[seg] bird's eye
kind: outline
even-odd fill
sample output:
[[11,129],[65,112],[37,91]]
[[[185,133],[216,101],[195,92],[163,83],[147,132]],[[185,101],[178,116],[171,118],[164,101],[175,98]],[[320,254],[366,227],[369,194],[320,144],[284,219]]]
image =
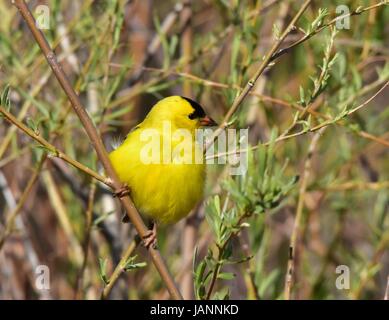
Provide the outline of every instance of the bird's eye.
[[192,120],[196,118],[197,114],[196,116],[195,112],[194,112],[190,114],[189,113],[188,118]]

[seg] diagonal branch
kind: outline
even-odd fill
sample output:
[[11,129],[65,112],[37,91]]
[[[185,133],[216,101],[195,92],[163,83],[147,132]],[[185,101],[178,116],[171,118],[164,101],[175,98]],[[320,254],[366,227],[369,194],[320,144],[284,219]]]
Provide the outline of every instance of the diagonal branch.
[[0,113],[8,122],[12,124],[19,129],[36,141],[43,147],[49,151],[51,156],[61,159],[90,176],[103,183],[109,187],[113,188],[113,185],[110,179],[103,177],[93,170],[79,162],[71,158],[57,148],[41,136],[25,125],[9,112],[0,105]]
[[[122,186],[114,169],[108,157],[108,154],[97,131],[78,96],[72,87],[66,75],[61,66],[58,62],[55,54],[51,48],[42,32],[37,27],[34,19],[29,9],[24,0],[11,0],[16,7],[26,22],[35,39],[43,53],[53,72],[70,101],[74,110],[79,118],[104,168],[107,175],[111,178],[114,191],[119,191]],[[158,250],[150,246],[148,249],[154,264],[173,299],[183,299]],[[126,210],[127,214],[142,239],[147,235],[148,230],[129,196],[121,198],[122,204]]]
[[271,48],[264,58],[261,64],[258,69],[254,75],[251,79],[246,85],[243,90],[240,94],[234,101],[231,107],[228,111],[221,123],[205,147],[206,151],[212,145],[215,140],[228,125],[228,123],[231,118],[238,109],[244,100],[249,94],[252,89],[255,85],[257,80],[269,65],[273,59],[273,55],[279,48],[284,40],[287,36],[295,27],[296,23],[310,4],[312,0],[308,0],[304,2],[304,3],[288,25],[280,37],[276,41]]
[[333,19],[327,23],[323,24],[322,26],[307,34],[302,37],[288,46],[279,50],[272,55],[270,61],[272,61],[287,53],[297,46],[304,42],[308,40],[328,27],[336,24],[337,22],[355,15],[359,15],[365,12],[376,9],[380,7],[388,4],[388,0],[384,0],[376,4],[366,7],[357,9],[349,13],[344,14]]

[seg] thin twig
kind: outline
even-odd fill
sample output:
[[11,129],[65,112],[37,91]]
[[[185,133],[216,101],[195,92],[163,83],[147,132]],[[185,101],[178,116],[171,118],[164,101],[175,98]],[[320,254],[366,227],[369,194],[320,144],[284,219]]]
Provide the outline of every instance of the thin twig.
[[[192,261],[196,241],[198,233],[197,222],[198,221],[197,217],[198,211],[196,207],[190,215],[186,218],[183,226],[182,237],[183,238],[181,246],[182,258],[182,265],[188,265],[186,261]],[[192,55],[193,32],[192,27],[192,0],[184,0],[183,3],[184,8],[180,14],[180,23],[183,30],[181,40],[181,55],[183,60],[189,60]],[[184,274],[180,283],[181,291],[185,300],[194,299],[193,274],[191,263],[188,268],[183,269]],[[190,81],[184,79],[182,90],[184,96],[191,97],[192,95],[192,90]],[[191,72],[191,66],[189,63],[184,66],[184,72]]]
[[18,128],[26,134],[36,141],[48,151],[52,157],[56,157],[63,160],[78,169],[82,171],[88,175],[103,183],[109,187],[114,187],[110,180],[102,176],[93,170],[89,168],[77,161],[71,158],[51,144],[48,141],[18,120],[9,112],[0,105],[0,112],[6,120]]
[[295,25],[298,20],[303,14],[311,2],[311,0],[307,0],[302,6],[298,12],[291,21],[282,34],[276,41],[264,58],[261,64],[258,69],[254,75],[251,79],[246,85],[243,90],[240,94],[234,101],[231,107],[226,114],[218,128],[216,129],[211,138],[205,147],[206,151],[212,145],[215,140],[227,126],[229,121],[238,109],[244,100],[255,85],[258,79],[268,66],[271,61],[273,55],[278,49],[284,40],[287,36],[295,27]]
[[[167,75],[174,75],[189,79],[195,82],[201,83],[202,85],[218,88],[242,90],[244,89],[238,85],[222,83],[206,79],[201,78],[195,75],[185,72],[181,72],[170,69],[164,69],[149,67],[144,67],[144,70],[161,73]],[[258,94],[255,90],[248,93],[251,95],[260,98],[260,101],[274,103],[281,106],[295,109],[299,111],[304,111],[305,108],[297,104],[288,102],[287,101],[262,94]],[[383,145],[389,147],[389,142],[381,138],[371,134],[362,130],[355,133],[365,139],[367,139]],[[383,82],[382,80],[377,80],[361,89],[355,96],[351,96],[344,104],[349,104],[358,96],[362,96],[379,84]],[[331,120],[331,117],[327,115],[314,110],[311,108],[305,109],[310,115],[327,120]],[[220,154],[207,156],[207,159],[217,158],[229,154],[223,153]],[[115,67],[123,67],[123,65],[116,63],[109,64]],[[336,123],[342,125],[341,121]]]
[[299,192],[299,195],[295,218],[294,225],[290,242],[288,263],[285,284],[284,296],[285,300],[290,300],[291,296],[291,293],[294,281],[296,258],[296,250],[297,242],[299,237],[300,229],[300,225],[302,221],[303,212],[305,196],[309,176],[311,171],[311,167],[312,157],[317,145],[319,139],[325,129],[323,128],[316,133],[313,137],[309,147],[307,157],[305,162],[304,171],[301,180],[301,184]]
[[135,239],[131,241],[131,242],[124,253],[121,259],[115,268],[112,274],[109,279],[107,284],[104,288],[101,294],[101,299],[104,300],[108,298],[114,286],[122,273],[125,271],[124,268],[129,258],[132,254],[140,242],[137,237]]
[[313,37],[315,35],[319,33],[325,29],[331,26],[336,24],[339,21],[352,16],[361,14],[364,12],[371,10],[376,9],[382,6],[387,5],[387,1],[381,1],[381,2],[362,9],[363,10],[355,11],[351,12],[337,17],[308,34],[304,35],[304,36],[287,47],[283,48],[278,51],[271,57],[271,61],[272,61],[287,53],[297,46]]
[[216,265],[213,270],[211,278],[210,283],[206,297],[206,301],[210,299],[219,274],[221,268],[223,264],[222,259],[224,252],[226,249],[227,245],[233,237],[237,236],[240,232],[240,228],[238,228],[246,218],[250,216],[250,213],[245,212],[242,215],[238,220],[234,227],[237,231],[232,231],[221,246],[217,246],[218,250],[218,255]]
[[[381,88],[368,99],[361,104],[345,113],[344,117],[337,118],[333,118],[327,117],[327,120],[313,127],[308,130],[303,130],[292,134],[281,136],[275,139],[275,142],[283,141],[303,135],[304,135],[310,132],[314,132],[319,130],[330,125],[335,124],[339,122],[344,118],[354,113],[362,108],[366,106],[374,99],[389,85],[389,80]],[[254,146],[248,148],[219,153],[215,155],[207,156],[206,159],[210,159],[225,156],[237,154],[254,150],[258,149],[262,145],[266,146],[270,144],[270,141]],[[371,135],[364,131],[360,133],[365,137],[369,136],[369,140],[370,139],[381,144],[389,147],[389,141],[383,140],[382,138]]]

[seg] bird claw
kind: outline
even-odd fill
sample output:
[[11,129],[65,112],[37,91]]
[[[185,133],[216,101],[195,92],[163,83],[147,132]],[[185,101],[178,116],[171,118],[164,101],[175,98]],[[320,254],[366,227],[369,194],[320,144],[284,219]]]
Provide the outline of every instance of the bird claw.
[[114,192],[113,193],[113,197],[122,198],[130,194],[130,190],[131,191],[129,187],[125,184],[120,188],[120,189]]
[[143,246],[147,249],[151,248],[156,249],[157,245],[157,235],[156,224],[154,223],[152,230],[148,230],[148,231],[142,238],[143,242]]

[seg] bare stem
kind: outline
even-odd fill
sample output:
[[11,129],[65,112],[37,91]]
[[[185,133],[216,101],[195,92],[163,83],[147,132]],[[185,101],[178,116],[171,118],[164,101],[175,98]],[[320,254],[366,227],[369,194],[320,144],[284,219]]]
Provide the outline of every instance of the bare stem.
[[[183,270],[184,274],[180,283],[180,286],[184,299],[194,299],[194,294],[193,273],[191,264],[186,262],[191,262],[196,241],[198,234],[198,228],[197,224],[198,220],[197,216],[198,212],[197,206],[186,219],[183,227],[181,251],[182,253],[182,265],[189,265]],[[180,15],[180,23],[183,30],[181,40],[181,55],[183,60],[189,61],[191,58],[193,49],[192,47],[193,41],[192,18],[193,11],[192,10],[192,0],[183,0],[183,9]],[[190,81],[186,78],[183,82],[182,92],[185,96],[190,97],[192,96],[192,90]],[[191,71],[191,64],[186,64],[183,68],[184,71],[188,73]]]
[[120,276],[124,270],[125,265],[131,255],[139,244],[139,240],[135,239],[134,239],[127,248],[118,264],[116,266],[111,276],[108,281],[107,285],[104,288],[101,295],[101,299],[104,300],[108,298],[113,288]]
[[302,221],[303,211],[306,191],[308,180],[310,174],[312,157],[317,145],[319,139],[325,129],[323,128],[316,133],[313,137],[309,147],[308,152],[307,158],[305,162],[304,171],[301,180],[301,184],[299,192],[299,197],[296,211],[296,215],[289,248],[289,254],[287,270],[285,282],[284,296],[285,300],[290,300],[292,288],[294,283],[295,268],[296,260],[296,248],[299,235],[301,228],[300,226]]
[[[42,32],[37,27],[34,18],[24,0],[12,0],[13,3],[19,11],[23,18],[26,22],[36,41],[46,58],[53,72],[70,101],[75,112],[79,118],[89,138],[92,145],[108,176],[111,178],[114,191],[119,191],[122,185],[108,157],[108,154],[97,131],[79,98],[72,86],[61,66],[58,62],[55,54],[51,48]],[[158,250],[149,246],[149,252],[153,262],[156,267],[170,294],[175,299],[183,299]],[[120,199],[131,221],[142,239],[147,235],[148,230],[129,196]]]
[[47,149],[51,156],[61,159],[90,176],[103,183],[109,187],[113,188],[113,185],[109,179],[100,175],[96,172],[88,167],[73,159],[68,156],[58,149],[53,145],[41,136],[25,125],[21,122],[9,112],[0,105],[0,112],[7,121],[14,125],[37,142],[46,149]]
[[[348,111],[343,117],[337,118],[332,118],[328,116],[325,117],[327,120],[313,127],[308,130],[304,130],[291,134],[286,135],[282,135],[275,139],[275,142],[278,142],[304,135],[310,132],[314,132],[331,125],[340,122],[344,118],[354,113],[360,109],[367,106],[374,99],[389,85],[389,81],[387,81],[382,87],[369,98],[361,104],[354,108]],[[266,146],[270,144],[270,141],[260,144],[248,148],[219,153],[216,155],[209,156],[205,159],[210,159],[225,156],[231,155],[258,149],[260,145],[264,145]],[[383,139],[370,134],[364,131],[362,131],[357,134],[359,135],[376,142],[389,147],[389,141]]]
[[249,94],[252,89],[255,85],[258,79],[268,66],[272,59],[273,54],[278,50],[283,41],[287,36],[295,27],[295,25],[298,20],[303,14],[311,2],[311,0],[307,0],[302,6],[298,12],[291,21],[282,34],[276,41],[271,48],[264,58],[260,66],[254,75],[251,79],[246,85],[243,90],[240,94],[234,101],[231,107],[228,111],[218,128],[213,134],[212,138],[209,141],[205,147],[206,151],[212,145],[215,140],[227,126],[229,121]]
[[387,5],[387,1],[382,1],[379,3],[375,4],[368,7],[362,8],[362,10],[356,11],[351,12],[337,17],[327,23],[316,29],[312,32],[305,35],[304,36],[287,47],[281,49],[272,55],[271,60],[272,61],[285,54],[292,50],[295,47],[308,40],[325,29],[331,26],[336,24],[336,22],[351,16],[358,15],[371,10],[376,9],[382,6]]

